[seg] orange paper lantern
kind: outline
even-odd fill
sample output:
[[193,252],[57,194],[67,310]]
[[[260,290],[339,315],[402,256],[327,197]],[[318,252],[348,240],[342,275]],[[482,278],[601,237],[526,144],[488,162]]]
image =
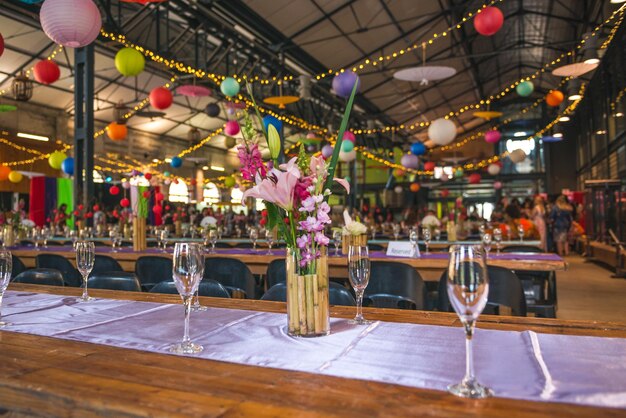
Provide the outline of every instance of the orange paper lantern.
[[419,191],[420,189],[420,185],[417,183],[412,183],[410,186],[410,190],[415,193]]
[[106,129],[107,134],[110,139],[116,141],[120,141],[124,140],[127,136],[128,132],[127,126],[123,124],[119,124],[116,122],[111,122]]
[[2,181],[7,180],[11,171],[11,170],[8,166],[2,165],[0,167],[0,181]]
[[546,99],[545,99],[547,104],[552,107],[556,107],[560,105],[563,101],[564,99],[564,95],[561,91],[557,90],[552,90],[546,95]]

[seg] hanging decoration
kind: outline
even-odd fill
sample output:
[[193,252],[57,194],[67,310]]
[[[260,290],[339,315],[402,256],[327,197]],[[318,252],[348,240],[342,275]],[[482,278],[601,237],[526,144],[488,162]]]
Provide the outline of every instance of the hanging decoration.
[[450,144],[455,138],[457,133],[455,124],[451,121],[447,119],[441,118],[437,119],[430,124],[428,131],[428,135],[429,139],[439,146],[444,146]]
[[232,77],[227,77],[220,83],[220,90],[225,96],[232,97],[236,96],[240,90],[240,86],[239,82]]
[[500,190],[502,187],[502,182],[498,181],[495,181],[493,185],[494,189],[496,190]]
[[490,164],[487,168],[487,170],[490,175],[495,176],[499,174],[501,170],[501,168],[499,164],[492,163],[494,164]]
[[530,81],[523,81],[517,85],[515,89],[518,95],[522,97],[527,97],[534,92],[534,84]]
[[66,47],[77,48],[83,47],[89,45],[97,38],[102,26],[102,19],[98,8],[92,0],[45,0],[41,7],[39,15],[41,24],[43,30],[50,39],[56,43]]
[[348,153],[354,150],[354,143],[350,141],[342,141],[341,146],[341,151],[345,152],[343,153]]
[[74,158],[70,157],[66,157],[63,161],[61,165],[61,168],[64,173],[69,175],[73,175],[74,173]]
[[195,127],[191,127],[187,134],[187,138],[189,142],[193,143],[197,143],[201,138],[201,134],[199,130]]
[[224,179],[224,186],[227,188],[232,188],[234,185],[235,187],[236,182],[235,178],[231,176],[229,176]]
[[463,168],[459,167],[454,172],[454,177],[457,178],[462,178],[464,176],[464,172]]
[[599,61],[591,63],[584,62],[580,62],[564,65],[560,67],[555,68],[552,72],[553,76],[566,77],[577,78],[583,75],[596,69],[599,65]]
[[60,75],[60,68],[55,62],[51,60],[46,59],[38,62],[33,68],[34,77],[37,82],[47,85],[51,84],[55,82],[59,79]]
[[3,55],[5,47],[4,43],[4,39],[1,33],[0,34],[0,58]]
[[12,82],[11,86],[13,94],[15,100],[20,101],[27,101],[32,98],[33,90],[33,82],[23,70],[17,75],[15,76]]
[[405,176],[406,172],[403,169],[397,168],[393,170],[393,175],[396,179],[400,179]]
[[11,171],[8,176],[9,181],[13,183],[19,183],[22,181],[23,177],[22,173],[21,173],[17,171]]
[[432,161],[429,161],[424,163],[424,170],[427,171],[434,171],[435,167],[436,167],[436,163]]
[[286,105],[296,103],[301,99],[297,96],[285,95],[280,95],[278,96],[271,96],[264,99],[263,98],[263,102],[270,105],[276,105],[280,109],[285,109]]
[[240,131],[240,126],[238,122],[233,120],[229,120],[231,121],[227,121],[224,127],[224,132],[226,135],[233,136],[237,135]]
[[339,156],[340,161],[348,163],[354,161],[356,158],[356,150],[353,149],[353,150],[349,152],[345,152],[341,150],[340,149]]
[[126,124],[128,118],[126,115],[130,113],[130,109],[121,99],[119,102],[115,104],[113,111],[113,120],[119,124]]
[[448,189],[442,189],[440,193],[441,197],[446,198],[449,196],[450,192]]
[[416,142],[411,145],[411,153],[417,156],[419,156],[425,154],[426,150],[426,149],[425,145],[421,142]]
[[7,166],[3,165],[0,165],[0,181],[2,181],[7,180],[10,173],[11,173],[11,169]]
[[342,139],[345,141],[349,141],[353,143],[354,144],[356,144],[356,138],[355,134],[350,131],[345,131]]
[[120,192],[120,188],[118,186],[114,185],[109,188],[109,193],[114,196],[118,195]]
[[212,95],[212,91],[209,88],[202,86],[191,84],[189,85],[185,85],[177,87],[176,92],[181,95],[189,97],[207,97]]
[[120,205],[122,208],[126,208],[130,206],[130,200],[127,198],[122,198],[120,201]]
[[498,143],[500,141],[501,137],[501,133],[497,130],[490,130],[485,133],[484,138],[485,138],[485,142],[492,144]]
[[496,6],[489,6],[480,11],[474,18],[474,27],[478,33],[484,36],[491,36],[498,32],[503,25],[504,19],[503,13]]
[[419,82],[421,86],[427,86],[430,81],[435,81],[445,79],[454,76],[456,73],[456,69],[446,66],[426,66],[426,45],[425,41],[422,45],[422,65],[418,67],[414,67],[408,68],[395,72],[393,76],[395,79],[412,82]]
[[401,161],[401,165],[409,169],[417,169],[419,164],[419,160],[416,154],[407,154],[402,156]]
[[143,72],[145,67],[145,60],[144,55],[134,48],[125,47],[121,49],[116,53],[115,60],[115,66],[119,73],[127,77],[136,76]]
[[336,95],[346,99],[350,96],[355,83],[357,84],[357,92],[359,92],[361,85],[359,76],[355,72],[351,71],[345,71],[340,73],[333,78],[332,85],[332,89]]
[[468,180],[469,184],[479,184],[481,180],[481,175],[478,173],[473,173],[468,176]]
[[562,141],[564,139],[562,135],[558,136],[550,135],[545,136],[541,137],[541,140],[546,143],[553,143]]
[[220,110],[219,106],[215,103],[209,103],[205,109],[206,114],[210,117],[216,117],[219,115],[220,111]]
[[410,188],[411,192],[415,193],[419,192],[420,188],[420,184],[416,183],[412,183],[410,186]]
[[562,103],[564,99],[564,95],[561,91],[557,90],[552,90],[547,94],[545,99],[547,104],[552,107],[557,107]]
[[151,106],[155,108],[160,110],[164,110],[168,108],[172,105],[173,101],[173,96],[170,90],[164,87],[155,87],[150,93],[149,98]]
[[486,110],[488,111],[478,111],[473,113],[474,116],[480,118],[490,121],[492,119],[501,117],[503,114],[502,112],[494,111]]
[[283,123],[277,118],[271,115],[267,115],[263,117],[262,121],[264,129],[267,133],[268,127],[269,125],[273,125],[279,134],[282,132],[283,127]]
[[321,152],[323,157],[326,159],[330,158],[332,156],[334,148],[330,145],[328,144],[324,146],[323,145]]
[[403,187],[400,185],[398,185],[394,187],[394,192],[397,194],[402,194],[403,192]]
[[116,141],[120,141],[124,140],[127,136],[128,132],[128,127],[124,124],[119,124],[116,122],[111,122],[106,128],[107,135],[111,140]]
[[176,156],[174,157],[172,157],[170,164],[173,168],[179,168],[182,166],[183,162],[183,161],[180,157]]
[[509,157],[510,161],[516,164],[521,162],[525,160],[526,158],[526,153],[521,149],[517,149],[509,153]]
[[61,168],[63,161],[68,158],[66,154],[64,152],[60,151],[53,151],[55,152],[51,153],[48,159],[48,164],[49,162],[50,167],[57,170]]

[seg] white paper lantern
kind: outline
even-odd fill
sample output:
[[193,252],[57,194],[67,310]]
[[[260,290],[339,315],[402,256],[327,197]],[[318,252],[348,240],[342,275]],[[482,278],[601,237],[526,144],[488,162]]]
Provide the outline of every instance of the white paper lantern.
[[355,160],[356,158],[356,149],[355,151],[354,149],[349,152],[345,152],[341,150],[340,151],[339,156],[339,160],[343,162],[350,162]]
[[403,187],[401,185],[397,185],[396,187],[395,185],[394,192],[398,194],[404,193],[403,192]]
[[41,7],[40,12],[40,21],[43,30],[50,39],[59,44],[67,47],[78,48],[91,44],[97,37],[100,32],[102,21],[99,10],[92,0],[46,0]]
[[509,159],[514,163],[519,163],[525,160],[526,158],[526,153],[521,149],[516,149],[509,154]]
[[497,164],[490,164],[487,169],[489,174],[493,176],[495,176],[499,174],[501,170],[501,167]]
[[429,127],[428,132],[429,139],[433,141],[436,145],[440,146],[444,146],[449,144],[456,138],[457,132],[455,124],[451,121],[447,119],[441,118],[432,122]]
[[412,154],[407,154],[401,157],[401,165],[409,169],[415,169],[418,167],[419,161],[417,156]]

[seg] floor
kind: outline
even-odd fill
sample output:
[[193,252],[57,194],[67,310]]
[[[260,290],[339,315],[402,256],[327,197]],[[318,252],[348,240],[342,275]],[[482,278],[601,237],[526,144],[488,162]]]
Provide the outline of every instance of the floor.
[[558,319],[609,321],[626,323],[626,278],[612,278],[613,272],[609,269],[587,261],[578,255],[566,257],[569,266],[567,271],[557,273],[557,284],[559,303],[557,315]]

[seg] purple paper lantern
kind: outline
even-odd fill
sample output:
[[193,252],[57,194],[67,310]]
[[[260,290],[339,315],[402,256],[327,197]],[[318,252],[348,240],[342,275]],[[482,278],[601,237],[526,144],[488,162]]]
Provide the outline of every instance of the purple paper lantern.
[[415,169],[418,167],[419,161],[417,156],[412,154],[407,154],[402,156],[401,161],[401,165],[406,168],[411,169]]
[[326,159],[331,157],[333,153],[333,147],[330,145],[326,145],[322,148],[321,152],[323,157],[326,158]]
[[332,87],[335,93],[336,94],[341,97],[346,98],[350,96],[355,83],[357,83],[357,93],[360,88],[360,80],[357,74],[351,71],[346,71],[334,77],[332,83]]
[[97,37],[100,32],[102,24],[101,16],[98,8],[92,0],[46,0],[41,7],[40,12],[40,22],[43,30],[50,39],[58,44],[68,47],[77,48],[86,46],[92,43]]
[[491,130],[485,133],[485,141],[488,143],[494,144],[498,142],[501,138],[501,134],[499,131],[495,130]]

